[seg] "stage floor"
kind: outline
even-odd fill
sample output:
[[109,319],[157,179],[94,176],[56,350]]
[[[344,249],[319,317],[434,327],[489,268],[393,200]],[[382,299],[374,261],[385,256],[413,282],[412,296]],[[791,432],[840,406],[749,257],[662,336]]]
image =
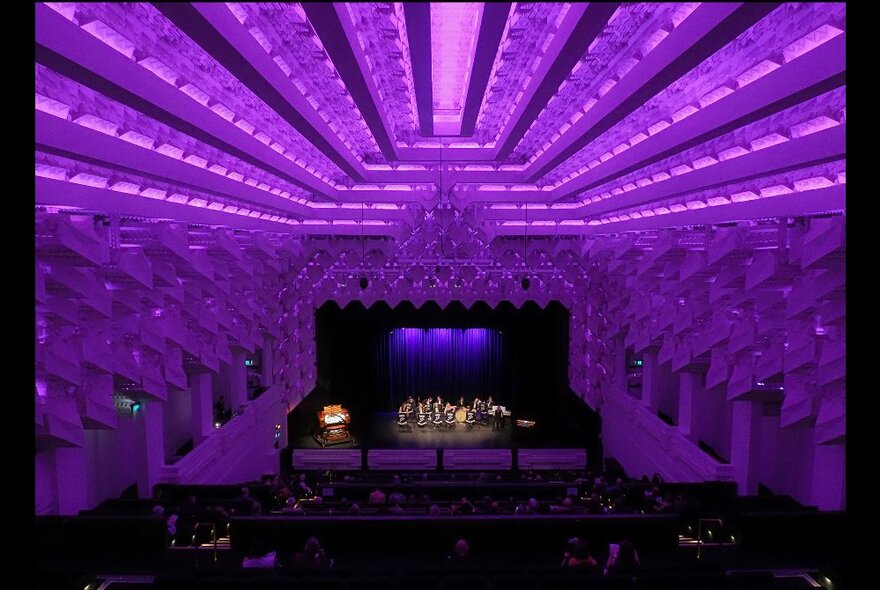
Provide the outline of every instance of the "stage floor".
[[376,413],[369,424],[361,424],[359,428],[353,425],[352,432],[354,442],[326,447],[322,447],[313,437],[311,433],[303,433],[290,438],[294,448],[389,448],[395,449],[422,448],[444,449],[449,448],[578,448],[583,446],[583,441],[562,439],[557,432],[550,436],[545,432],[540,432],[538,428],[526,429],[514,426],[510,418],[505,418],[503,428],[499,431],[493,431],[491,422],[486,426],[457,424],[452,429],[428,427],[420,428],[412,425],[410,429],[397,426],[397,413]]

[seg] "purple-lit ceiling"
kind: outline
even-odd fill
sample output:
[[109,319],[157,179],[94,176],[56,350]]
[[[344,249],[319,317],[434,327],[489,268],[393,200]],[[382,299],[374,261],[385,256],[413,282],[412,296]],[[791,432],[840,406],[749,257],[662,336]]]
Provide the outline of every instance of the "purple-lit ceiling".
[[290,3],[121,3],[45,3],[35,5],[36,206],[302,235],[390,236],[405,243],[438,209],[490,242],[495,236],[584,235],[845,210],[845,4],[777,3]]

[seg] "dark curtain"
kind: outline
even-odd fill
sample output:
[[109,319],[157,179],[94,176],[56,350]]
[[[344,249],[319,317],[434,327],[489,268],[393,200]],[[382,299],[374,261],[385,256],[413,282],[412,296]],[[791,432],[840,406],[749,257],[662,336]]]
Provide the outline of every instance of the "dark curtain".
[[395,328],[381,336],[377,352],[377,364],[380,368],[380,383],[386,384],[386,407],[394,410],[407,396],[422,397],[441,395],[454,403],[462,395],[469,403],[476,395],[485,400],[490,394],[499,401],[502,385],[503,335],[501,331],[487,328]]

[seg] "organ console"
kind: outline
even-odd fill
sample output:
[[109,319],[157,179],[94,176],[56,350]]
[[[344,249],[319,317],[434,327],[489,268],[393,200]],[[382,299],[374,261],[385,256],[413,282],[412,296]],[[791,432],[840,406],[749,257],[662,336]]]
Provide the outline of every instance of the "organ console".
[[336,444],[350,441],[350,436],[348,430],[350,423],[350,415],[348,411],[340,405],[330,405],[324,406],[323,410],[317,413],[320,431],[320,435],[315,436],[322,445],[331,444]]

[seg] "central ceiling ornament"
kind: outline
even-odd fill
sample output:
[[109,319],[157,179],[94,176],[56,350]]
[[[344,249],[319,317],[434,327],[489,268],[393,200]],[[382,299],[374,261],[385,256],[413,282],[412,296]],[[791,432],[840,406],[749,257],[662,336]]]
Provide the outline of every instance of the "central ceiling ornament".
[[462,118],[467,96],[484,4],[480,3],[430,3],[433,116],[434,135],[457,135],[461,133]]

